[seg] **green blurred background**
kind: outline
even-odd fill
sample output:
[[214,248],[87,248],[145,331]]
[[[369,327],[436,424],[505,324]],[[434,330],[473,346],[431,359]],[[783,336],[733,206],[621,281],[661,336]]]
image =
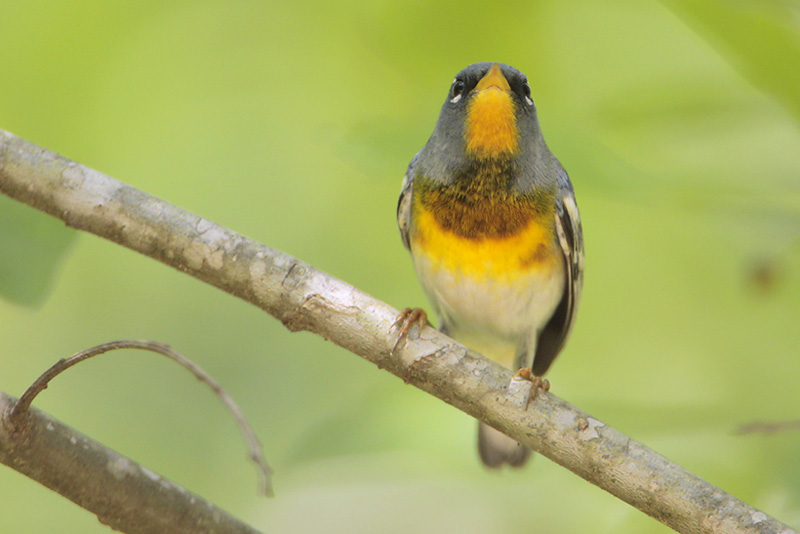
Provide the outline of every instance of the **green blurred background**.
[[[746,422],[800,419],[800,333],[800,9],[797,2],[775,0],[547,1],[498,3],[430,2],[82,1],[3,0],[0,6],[0,127],[309,262],[396,306],[427,305],[395,227],[395,204],[404,167],[429,136],[454,73],[474,61],[509,62],[528,74],[548,144],[571,174],[581,207],[588,255],[584,297],[571,341],[550,374],[554,392],[733,494],[797,528],[800,524],[800,432],[739,435],[734,430]],[[76,351],[115,338],[146,338],[167,342],[211,372],[239,402],[257,429],[275,474],[276,499],[261,498],[237,428],[215,398],[189,374],[161,357],[139,352],[113,353],[84,364],[56,380],[35,404],[74,427],[207,498],[266,532],[609,533],[666,532],[658,523],[540,456],[522,471],[486,472],[476,458],[474,420],[312,334],[291,334],[263,312],[156,262],[90,235],[77,235],[57,221],[2,197],[0,209],[0,390],[17,396],[46,366]],[[0,470],[0,532],[109,532],[91,514],[5,467]]]

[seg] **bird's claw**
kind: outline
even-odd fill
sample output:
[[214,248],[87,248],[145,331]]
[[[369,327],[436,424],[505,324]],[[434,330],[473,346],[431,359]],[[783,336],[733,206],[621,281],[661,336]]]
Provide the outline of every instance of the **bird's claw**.
[[512,380],[526,380],[532,382],[531,393],[526,404],[526,409],[531,401],[536,398],[538,391],[547,392],[550,390],[550,384],[548,380],[540,376],[533,375],[531,369],[526,367],[527,368],[520,368],[513,376]]
[[411,328],[415,325],[421,330],[425,326],[429,324],[426,312],[419,308],[405,308],[397,317],[392,325],[392,329],[398,327],[398,335],[390,354],[394,354],[401,342],[407,339]]

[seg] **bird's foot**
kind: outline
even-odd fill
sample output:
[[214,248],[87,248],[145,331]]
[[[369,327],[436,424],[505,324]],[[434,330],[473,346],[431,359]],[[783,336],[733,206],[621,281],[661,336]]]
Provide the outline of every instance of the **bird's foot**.
[[520,381],[522,380],[531,382],[531,392],[526,403],[526,410],[531,400],[535,399],[540,389],[545,394],[550,388],[550,384],[548,380],[540,376],[533,375],[531,369],[526,367],[527,368],[520,368],[513,376],[512,381]]
[[416,325],[420,330],[424,327],[429,324],[426,312],[419,308],[405,308],[398,316],[392,325],[392,329],[398,327],[398,335],[390,354],[394,354],[400,343],[406,340],[412,327]]

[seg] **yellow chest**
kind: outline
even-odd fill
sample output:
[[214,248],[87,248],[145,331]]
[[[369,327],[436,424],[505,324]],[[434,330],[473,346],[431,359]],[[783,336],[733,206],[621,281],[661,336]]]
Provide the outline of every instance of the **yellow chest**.
[[560,268],[561,262],[551,224],[547,224],[541,217],[533,217],[513,233],[490,237],[466,237],[443,227],[430,210],[416,201],[411,236],[412,253],[426,256],[433,269],[467,276],[474,279],[510,280],[532,274],[545,275]]

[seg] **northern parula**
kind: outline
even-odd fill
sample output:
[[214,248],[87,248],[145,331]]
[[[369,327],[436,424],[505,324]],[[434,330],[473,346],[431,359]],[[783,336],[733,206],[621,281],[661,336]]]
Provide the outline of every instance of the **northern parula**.
[[[398,204],[397,220],[403,242],[410,251],[416,273],[439,318],[439,329],[463,344],[513,370],[526,369],[541,378],[564,345],[574,321],[582,284],[584,262],[582,229],[573,189],[567,173],[545,144],[526,75],[506,64],[483,62],[471,65],[455,75],[432,135],[407,168]],[[478,449],[485,466],[524,465],[531,451],[483,422],[479,424]],[[397,321],[404,323],[400,335],[406,334],[411,323],[428,321],[422,309],[406,309]]]

